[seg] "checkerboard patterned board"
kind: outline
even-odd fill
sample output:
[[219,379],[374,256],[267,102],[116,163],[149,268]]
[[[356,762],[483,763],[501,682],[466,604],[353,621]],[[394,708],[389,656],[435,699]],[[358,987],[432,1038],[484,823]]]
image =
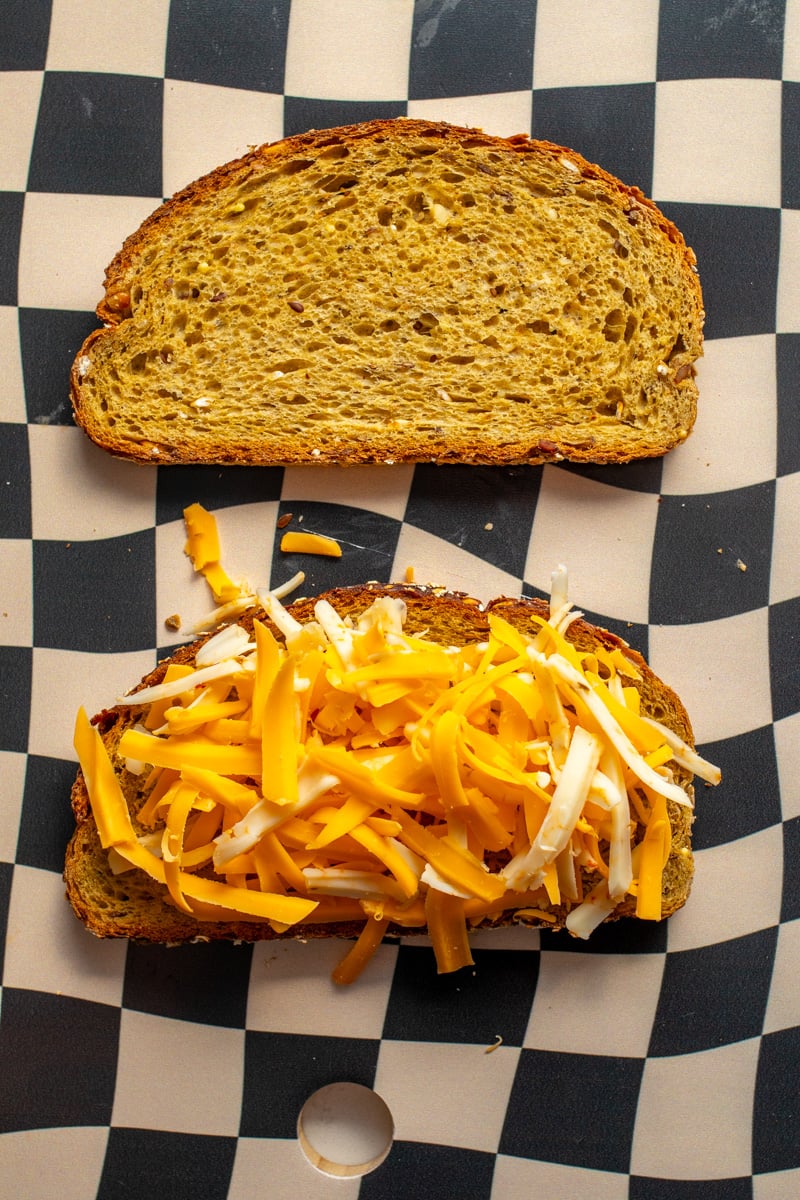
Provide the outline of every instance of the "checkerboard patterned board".
[[[0,962],[0,1197],[116,1200],[153,1196],[239,1200],[337,1197],[496,1200],[533,1196],[603,1200],[786,1200],[800,1194],[800,560],[800,0],[136,0],[1,0],[0,5],[0,546]],[[182,507],[198,500],[217,513],[230,569],[274,586],[303,565],[307,589],[415,575],[478,595],[546,593],[551,568],[566,561],[576,604],[639,648],[686,701],[702,751],[724,769],[721,789],[698,788],[696,885],[689,905],[666,925],[602,929],[586,944],[525,930],[478,936],[473,970],[438,978],[426,943],[384,944],[364,981],[342,993],[328,979],[341,948],[332,943],[148,948],[93,941],[65,906],[61,873],[75,766],[70,734],[77,705],[96,711],[138,679],[170,645],[165,616],[199,617],[209,603],[182,554]],[[622,468],[150,469],[114,462],[92,447],[70,421],[66,379],[73,354],[92,327],[105,266],[125,236],[169,193],[249,146],[310,128],[404,114],[531,134],[573,147],[654,196],[697,252],[708,311],[699,421],[688,443],[661,460]],[[294,1140],[298,1109],[314,1088],[342,1078],[375,1087],[394,1113],[396,1142],[386,1162],[361,1181],[330,1181],[305,1163]],[[284,513],[342,541],[342,560],[296,560],[276,552],[276,520]]]

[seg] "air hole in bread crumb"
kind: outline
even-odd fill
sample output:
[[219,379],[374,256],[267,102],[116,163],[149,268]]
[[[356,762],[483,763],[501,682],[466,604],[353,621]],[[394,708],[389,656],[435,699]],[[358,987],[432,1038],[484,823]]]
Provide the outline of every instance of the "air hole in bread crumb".
[[419,316],[413,323],[412,328],[419,334],[426,336],[430,336],[432,332],[439,326],[439,322],[434,314],[427,312],[422,312]]
[[679,334],[676,339],[672,348],[668,356],[667,361],[669,362],[676,356],[686,352],[686,346],[682,334]]
[[269,364],[266,369],[271,374],[279,372],[283,375],[289,374],[311,366],[310,360],[299,358],[295,358]]
[[[344,195],[333,204],[330,209],[325,211],[338,212],[353,207],[357,205],[357,200],[355,196],[351,195]],[[339,229],[343,229],[347,227],[340,221],[335,228]]]
[[290,176],[297,174],[316,164],[313,159],[295,159],[282,166],[278,172],[279,175]]
[[351,174],[338,173],[325,175],[316,182],[319,189],[328,193],[333,193],[351,188],[357,185],[358,181],[357,177]]
[[619,230],[609,222],[602,218],[597,219],[597,226],[606,233],[613,239],[619,239]]
[[340,159],[348,157],[350,152],[347,146],[337,141],[326,148],[319,154],[319,158],[330,159]]
[[617,342],[623,337],[626,325],[626,319],[621,309],[614,309],[606,314],[603,327],[603,335],[606,341],[611,342]]

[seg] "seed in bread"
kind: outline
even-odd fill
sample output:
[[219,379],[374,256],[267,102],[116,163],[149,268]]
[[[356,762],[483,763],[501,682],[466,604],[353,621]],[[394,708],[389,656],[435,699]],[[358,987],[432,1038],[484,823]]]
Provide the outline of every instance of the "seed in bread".
[[65,873],[72,907],[95,934],[174,943],[197,938],[358,937],[337,978],[352,979],[385,933],[429,932],[440,971],[452,971],[471,962],[468,933],[473,928],[518,922],[589,936],[599,923],[625,916],[661,920],[685,903],[691,882],[692,775],[716,782],[719,773],[694,752],[690,722],[680,701],[632,649],[563,606],[532,600],[496,600],[485,609],[469,598],[406,585],[336,590],[286,608],[270,594],[235,625],[180,651],[92,725],[82,713],[75,728],[81,768],[72,793],[77,826],[67,854]]
[[663,454],[686,438],[696,418],[695,362],[702,353],[703,309],[694,255],[675,226],[645,197],[572,151],[523,136],[505,139],[441,123],[400,119],[308,133],[258,148],[187,187],[153,213],[127,241],[108,268],[98,313],[105,326],[91,334],[75,359],[71,380],[75,418],[93,440],[113,454],[143,462],[255,464],[401,462],[537,463],[562,460],[613,463]]

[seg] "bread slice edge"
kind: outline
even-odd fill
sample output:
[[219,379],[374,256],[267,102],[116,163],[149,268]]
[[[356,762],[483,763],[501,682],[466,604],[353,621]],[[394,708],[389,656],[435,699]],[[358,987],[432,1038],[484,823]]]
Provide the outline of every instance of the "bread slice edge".
[[702,352],[703,302],[694,253],[676,226],[639,188],[626,184],[571,149],[525,136],[502,138],[447,123],[402,119],[405,132],[428,137],[467,137],[478,144],[522,155],[538,153],[558,162],[566,157],[585,182],[593,182],[625,200],[634,216],[653,227],[672,246],[684,272],[686,290],[692,290],[694,351],[680,362],[679,388],[685,413],[680,427],[630,429],[597,446],[580,423],[568,422],[557,432],[532,421],[537,433],[523,432],[509,444],[470,438],[454,439],[452,446],[432,445],[431,453],[421,452],[418,438],[375,433],[374,444],[353,438],[332,449],[314,445],[308,434],[282,437],[279,451],[273,447],[263,458],[246,437],[237,439],[229,430],[200,440],[137,438],[120,427],[107,428],[86,396],[82,375],[95,352],[130,314],[126,305],[137,260],[160,230],[189,212],[215,189],[247,180],[250,174],[322,147],[333,135],[354,141],[397,135],[398,119],[372,121],[331,130],[314,130],[256,147],[240,158],[219,167],[185,187],[152,213],[126,240],[106,270],[104,295],[96,309],[104,327],[91,332],[72,364],[70,387],[75,420],[93,441],[112,455],[141,463],[203,463],[219,465],[265,465],[394,463],[423,461],[502,465],[538,465],[555,461],[593,462],[617,464],[666,454],[687,437],[696,420],[697,396],[693,363]]

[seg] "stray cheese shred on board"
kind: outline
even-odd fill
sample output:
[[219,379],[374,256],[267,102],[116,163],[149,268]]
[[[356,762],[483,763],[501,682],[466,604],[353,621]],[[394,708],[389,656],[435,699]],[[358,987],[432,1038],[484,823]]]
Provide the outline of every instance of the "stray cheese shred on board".
[[[405,604],[397,597],[381,596],[357,619],[343,619],[326,600],[316,602],[313,621],[300,625],[272,592],[258,597],[282,640],[256,619],[252,635],[236,624],[224,627],[203,644],[193,665],[171,665],[160,684],[131,693],[117,703],[143,709],[138,723],[124,731],[117,750],[127,769],[149,780],[145,802],[133,820],[103,742],[81,709],[74,740],[100,836],[115,871],[142,870],[162,884],[169,902],[200,920],[267,921],[276,932],[302,931],[304,923],[363,922],[362,931],[333,975],[342,984],[357,978],[390,925],[428,929],[440,973],[471,965],[468,928],[513,908],[548,923],[555,920],[546,905],[569,904],[566,927],[583,939],[630,893],[640,919],[661,918],[662,872],[671,848],[667,802],[690,803],[669,769],[673,760],[712,784],[721,774],[660,724],[639,715],[636,667],[617,649],[579,653],[563,634],[576,614],[565,600],[565,572],[555,573],[550,617],[528,636],[490,613],[488,640],[460,647],[442,645],[404,631]],[[581,894],[581,867],[600,880],[587,895]],[[646,825],[644,836],[632,846],[637,818]]]
[[337,558],[342,556],[341,546],[333,539],[326,536],[310,532],[298,531],[285,533],[281,539],[280,548],[283,553],[305,553]]

